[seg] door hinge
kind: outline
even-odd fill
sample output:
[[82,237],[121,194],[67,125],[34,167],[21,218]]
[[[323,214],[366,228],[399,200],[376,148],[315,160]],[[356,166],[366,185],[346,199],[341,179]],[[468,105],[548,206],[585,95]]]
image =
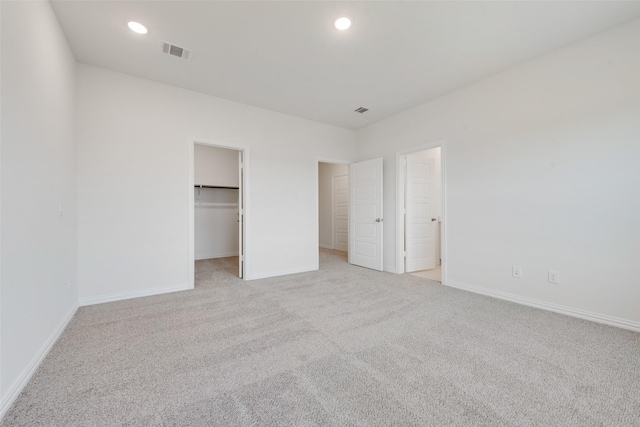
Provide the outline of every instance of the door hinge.
[[405,250],[403,253],[403,257],[407,258],[405,257],[407,257],[407,253]]
[[244,261],[244,256],[243,255],[239,255],[239,261]]

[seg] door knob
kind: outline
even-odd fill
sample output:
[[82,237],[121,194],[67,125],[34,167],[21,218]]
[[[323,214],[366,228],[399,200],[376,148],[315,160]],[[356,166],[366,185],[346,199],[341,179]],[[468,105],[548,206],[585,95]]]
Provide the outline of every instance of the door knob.
[[437,221],[437,218],[431,218],[432,223],[433,221]]
[[382,222],[382,219],[380,218],[378,218],[374,221],[378,222]]

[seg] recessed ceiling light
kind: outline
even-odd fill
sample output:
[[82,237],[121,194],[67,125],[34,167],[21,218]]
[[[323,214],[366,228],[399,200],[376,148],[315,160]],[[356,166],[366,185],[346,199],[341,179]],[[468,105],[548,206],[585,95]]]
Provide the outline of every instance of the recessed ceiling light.
[[146,27],[138,22],[131,21],[126,25],[133,31],[139,34],[146,34],[148,31]]
[[351,21],[350,19],[345,17],[341,17],[336,20],[334,24],[336,29],[343,31],[344,30],[348,29],[351,25]]

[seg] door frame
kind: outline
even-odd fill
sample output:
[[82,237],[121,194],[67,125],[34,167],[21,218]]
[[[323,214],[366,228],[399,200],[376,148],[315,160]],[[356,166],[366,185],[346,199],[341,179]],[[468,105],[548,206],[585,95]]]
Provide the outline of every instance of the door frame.
[[405,170],[403,166],[403,160],[407,155],[434,148],[441,147],[441,231],[440,252],[442,261],[441,264],[441,283],[445,285],[447,276],[447,233],[448,223],[447,219],[446,174],[446,149],[447,145],[446,140],[439,140],[395,152],[396,154],[396,262],[396,273],[401,274],[405,273],[405,260],[404,256],[405,236],[405,216],[404,212],[405,198]]
[[189,159],[188,168],[188,240],[188,285],[192,290],[195,286],[195,208],[194,204],[195,156],[195,144],[239,151],[243,153],[243,167],[241,172],[243,175],[242,185],[243,209],[242,235],[243,243],[242,252],[243,280],[247,280],[250,269],[248,250],[250,244],[249,229],[250,195],[250,151],[249,147],[243,145],[211,141],[200,138],[188,138],[188,145]]
[[[319,256],[320,258],[319,247],[319,163],[337,164],[349,166],[352,162],[347,160],[332,158],[316,157],[315,166],[316,166],[315,177],[316,200],[315,215],[315,223],[317,232],[316,235],[315,247],[316,253],[316,262],[315,269],[319,271]],[[333,223],[334,219],[332,214],[332,247],[336,248],[334,240],[335,236]],[[347,247],[348,263],[350,263],[350,251]],[[333,188],[331,189],[332,196],[332,209],[333,207]],[[331,185],[333,186],[333,180]]]

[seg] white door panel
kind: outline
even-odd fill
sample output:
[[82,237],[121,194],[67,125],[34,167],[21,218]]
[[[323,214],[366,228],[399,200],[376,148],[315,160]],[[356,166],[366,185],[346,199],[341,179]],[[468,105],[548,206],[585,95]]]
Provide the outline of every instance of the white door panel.
[[383,270],[382,246],[383,242],[383,224],[382,220],[383,204],[383,195],[382,191],[383,181],[383,162],[381,158],[351,164],[349,185],[350,203],[349,240],[350,250],[349,258],[351,264],[357,265],[381,271]]
[[429,158],[425,158],[415,155],[408,155],[406,165],[406,271],[411,272],[432,269],[436,267],[436,236],[437,218],[432,216],[434,209],[434,202],[431,189],[434,182],[434,171],[435,161]]
[[348,206],[348,190],[343,190],[345,194],[341,194],[339,189],[336,193],[336,202],[337,206]]
[[348,175],[338,176],[333,178],[334,219],[334,249],[342,251],[348,251],[348,216],[349,196]]
[[377,249],[375,243],[363,242],[356,242],[355,249],[355,254],[361,256],[370,258],[375,257],[377,253]]
[[366,205],[359,205],[355,207],[354,215],[354,219],[366,221],[371,219],[375,220],[377,218],[377,214],[378,210],[376,204],[370,204]]

